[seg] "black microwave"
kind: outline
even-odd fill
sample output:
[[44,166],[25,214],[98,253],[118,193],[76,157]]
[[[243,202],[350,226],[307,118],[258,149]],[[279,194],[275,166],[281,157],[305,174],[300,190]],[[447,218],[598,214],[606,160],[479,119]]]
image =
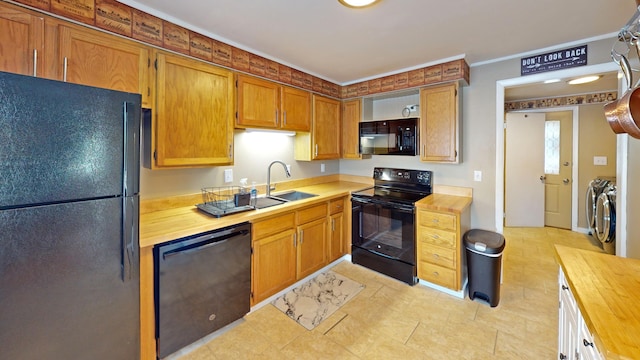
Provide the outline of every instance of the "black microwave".
[[405,118],[401,119],[359,122],[359,148],[361,154],[386,155],[408,155],[413,156],[418,155],[418,124],[419,118]]

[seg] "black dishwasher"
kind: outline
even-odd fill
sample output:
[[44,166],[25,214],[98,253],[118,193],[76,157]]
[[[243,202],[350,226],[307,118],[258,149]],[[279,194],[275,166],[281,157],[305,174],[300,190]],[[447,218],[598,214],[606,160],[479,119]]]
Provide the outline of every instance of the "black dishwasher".
[[248,222],[221,229],[203,233],[154,246],[156,334],[158,358],[163,358],[226,325],[242,317],[250,311],[251,261],[251,226]]

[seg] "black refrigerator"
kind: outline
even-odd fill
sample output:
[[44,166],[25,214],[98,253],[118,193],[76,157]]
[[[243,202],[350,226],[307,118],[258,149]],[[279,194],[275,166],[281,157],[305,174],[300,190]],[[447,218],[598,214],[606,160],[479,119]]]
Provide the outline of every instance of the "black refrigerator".
[[140,357],[139,312],[139,197],[140,95],[114,91],[0,72],[0,359],[89,359],[132,360]]

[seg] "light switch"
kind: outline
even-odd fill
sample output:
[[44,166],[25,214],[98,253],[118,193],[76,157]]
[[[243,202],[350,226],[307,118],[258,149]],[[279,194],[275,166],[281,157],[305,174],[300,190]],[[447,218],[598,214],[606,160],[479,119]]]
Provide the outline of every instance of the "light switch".
[[606,156],[594,156],[593,159],[593,164],[597,166],[606,166],[607,164],[607,160],[608,160]]
[[227,183],[233,182],[233,170],[231,169],[225,169],[224,172],[224,182]]
[[474,181],[476,181],[478,182],[482,181],[482,171],[476,170],[474,172]]

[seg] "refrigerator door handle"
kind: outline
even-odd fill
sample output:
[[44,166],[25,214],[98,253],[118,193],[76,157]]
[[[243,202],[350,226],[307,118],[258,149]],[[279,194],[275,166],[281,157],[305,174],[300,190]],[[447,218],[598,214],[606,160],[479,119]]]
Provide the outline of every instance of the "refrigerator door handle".
[[130,196],[138,194],[139,190],[140,147],[140,135],[141,113],[141,108],[131,103],[125,102],[123,106],[123,117],[124,125],[123,148],[124,152],[123,157],[124,162],[123,177],[123,186],[122,191],[125,196]]
[[133,279],[133,273],[135,265],[134,261],[136,256],[136,242],[138,239],[138,220],[139,222],[136,202],[138,201],[138,196],[132,197],[123,197],[122,200],[122,227],[121,231],[122,237],[122,249],[121,260],[122,280],[124,283]]

